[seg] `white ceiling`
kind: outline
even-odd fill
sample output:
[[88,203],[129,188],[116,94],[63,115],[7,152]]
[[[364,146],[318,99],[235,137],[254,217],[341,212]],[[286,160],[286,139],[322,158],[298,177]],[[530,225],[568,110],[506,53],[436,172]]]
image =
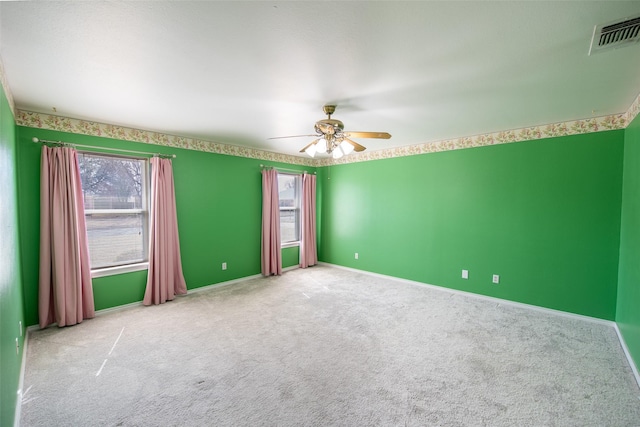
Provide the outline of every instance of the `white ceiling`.
[[326,103],[338,104],[334,118],[344,121],[346,131],[387,131],[394,136],[389,140],[357,140],[371,150],[408,145],[625,112],[640,92],[640,44],[587,56],[594,25],[640,14],[640,1],[464,2],[330,2],[326,1],[190,2],[54,2],[0,2],[0,54],[17,109],[58,115],[296,155],[312,138],[266,140],[270,137],[313,133],[314,122],[325,117],[321,107]]

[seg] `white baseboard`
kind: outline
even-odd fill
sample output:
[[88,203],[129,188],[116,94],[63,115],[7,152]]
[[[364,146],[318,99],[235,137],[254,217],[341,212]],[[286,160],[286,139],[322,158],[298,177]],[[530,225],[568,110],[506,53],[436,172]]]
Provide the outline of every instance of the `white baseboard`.
[[616,322],[584,315],[577,314],[549,308],[532,305],[474,293],[420,282],[381,274],[323,262],[319,262],[319,264],[331,267],[359,273],[381,278],[397,281],[403,283],[425,287],[444,292],[463,295],[474,298],[495,302],[501,304],[519,307],[558,316],[566,317],[588,322],[602,324],[611,327],[615,330],[628,362],[632,370],[639,388],[640,386],[640,375],[634,361],[629,352],[625,341],[617,326]]
[[33,326],[26,328],[23,343],[21,363],[19,378],[19,381],[16,399],[17,399],[14,416],[14,427],[20,427],[21,410],[22,402],[24,394],[23,392],[24,384],[24,379],[26,364],[27,349],[30,330],[31,330],[35,327]]
[[616,323],[612,321],[563,311],[504,299],[451,288],[435,285],[425,283],[366,271],[323,262],[321,264],[332,267],[360,273],[372,276],[414,285],[425,287],[444,292],[463,295],[470,297],[489,301],[501,304],[515,306],[543,312],[550,314],[582,320],[611,326]]
[[[204,291],[209,290],[213,288],[217,288],[235,284],[249,280],[262,277],[261,273],[249,276],[248,276],[208,285],[192,289],[188,289],[187,295]],[[95,312],[96,316],[104,315],[116,311],[122,310],[131,307],[143,305],[142,301],[139,301],[99,310]],[[283,269],[283,273],[300,268],[297,264]],[[39,329],[39,325],[33,325],[26,328],[29,330]],[[46,327],[56,326],[58,324],[54,323]]]
[[200,287],[188,290],[188,294],[196,293],[204,291],[227,286],[262,277],[261,273],[255,275],[247,276],[240,278],[234,279],[227,281],[214,284],[207,285]]
[[[193,289],[188,289],[188,294],[193,293],[204,291],[227,286],[258,278],[265,277],[260,274],[256,274],[254,275],[248,276],[214,284],[207,285]],[[289,271],[301,268],[297,265],[283,268],[283,273]]]
[[[208,285],[192,289],[188,289],[187,295],[204,291],[209,290],[214,288],[218,288],[227,286],[262,277],[262,274],[256,274],[254,275],[248,276]],[[121,310],[129,307],[142,305],[142,301],[139,301],[131,303],[125,304],[96,311],[96,316],[103,315],[112,312]],[[284,269],[283,268],[283,272],[294,270],[299,268],[298,264]]]
[[[200,287],[192,289],[188,289],[186,296],[187,295],[225,286],[231,285],[253,279],[261,277],[261,273],[256,275],[246,276],[241,278],[233,279],[228,281],[207,285]],[[131,307],[144,305],[142,301],[135,302],[108,308],[96,311],[96,316],[102,315],[121,310]],[[184,295],[178,295],[179,298]]]
[[636,365],[630,353],[623,336],[617,324],[614,322],[614,328],[615,330],[623,350],[631,368],[634,375],[637,383],[640,388],[640,374]]
[[112,312],[116,312],[131,307],[138,306],[142,305],[142,301],[136,301],[138,302],[134,302],[126,304],[99,310],[96,311],[95,314],[96,317],[104,315]]

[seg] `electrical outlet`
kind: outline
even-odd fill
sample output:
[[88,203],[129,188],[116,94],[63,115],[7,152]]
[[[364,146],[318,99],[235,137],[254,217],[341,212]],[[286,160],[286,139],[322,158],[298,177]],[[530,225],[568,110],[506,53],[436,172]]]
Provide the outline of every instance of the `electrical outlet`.
[[499,284],[500,280],[500,276],[495,274],[494,274],[492,278],[492,282],[495,284]]
[[228,263],[224,262],[222,264],[222,270],[226,270],[227,268],[227,264]]
[[355,259],[358,260],[359,258],[359,253],[356,252],[355,255]]
[[19,343],[19,339],[17,338],[15,339],[16,347],[16,354],[19,355],[20,347]]
[[462,278],[464,279],[468,279],[468,274],[469,274],[468,270],[462,270]]

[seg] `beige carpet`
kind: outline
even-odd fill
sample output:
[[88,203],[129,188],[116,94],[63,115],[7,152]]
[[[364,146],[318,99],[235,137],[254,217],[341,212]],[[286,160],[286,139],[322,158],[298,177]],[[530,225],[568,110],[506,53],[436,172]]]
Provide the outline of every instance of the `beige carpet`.
[[640,392],[611,325],[577,319],[325,266],[317,266],[309,269],[288,271],[281,278],[262,278],[191,294],[161,306],[147,307],[137,306],[107,313],[74,327],[48,329],[29,333],[21,422],[23,426],[374,426],[640,426]]

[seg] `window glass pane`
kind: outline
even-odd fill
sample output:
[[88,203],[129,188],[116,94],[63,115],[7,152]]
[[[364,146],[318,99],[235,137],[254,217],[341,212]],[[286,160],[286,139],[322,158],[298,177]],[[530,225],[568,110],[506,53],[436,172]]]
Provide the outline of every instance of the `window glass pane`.
[[299,215],[297,210],[280,210],[281,243],[293,242],[299,240],[298,233],[298,219]]
[[143,209],[143,189],[145,164],[146,160],[140,159],[131,159],[93,155],[84,153],[79,155],[79,162],[85,206],[85,210],[96,209]]
[[278,175],[279,195],[279,207],[296,207],[297,191],[296,180],[296,176],[292,175]]
[[91,269],[102,268],[117,265],[123,265],[146,261],[145,227],[146,215],[141,213],[139,214],[86,214],[86,221],[91,265]]

